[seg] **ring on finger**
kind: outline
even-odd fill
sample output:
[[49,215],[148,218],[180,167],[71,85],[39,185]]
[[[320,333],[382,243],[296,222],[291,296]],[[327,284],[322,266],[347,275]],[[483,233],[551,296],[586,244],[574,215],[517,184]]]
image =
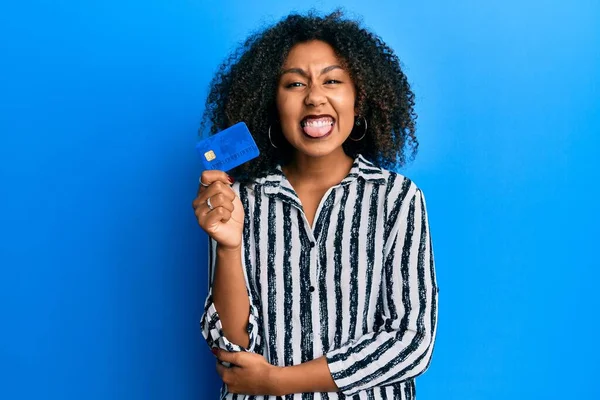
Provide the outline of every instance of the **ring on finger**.
[[202,183],[202,179],[200,176],[199,181],[200,185],[204,187],[209,187],[209,185],[204,183],[203,181]]
[[206,203],[210,211],[211,209],[211,212],[214,208],[212,204],[211,203],[211,199],[209,196],[206,200]]

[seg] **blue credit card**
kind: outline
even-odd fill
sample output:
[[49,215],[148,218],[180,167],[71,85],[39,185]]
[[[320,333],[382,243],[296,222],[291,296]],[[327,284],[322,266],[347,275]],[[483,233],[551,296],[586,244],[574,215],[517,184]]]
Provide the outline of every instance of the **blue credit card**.
[[249,130],[244,122],[240,122],[207,138],[202,140],[196,144],[196,149],[200,156],[202,164],[202,170],[215,170],[228,171],[258,156],[259,152],[258,148]]

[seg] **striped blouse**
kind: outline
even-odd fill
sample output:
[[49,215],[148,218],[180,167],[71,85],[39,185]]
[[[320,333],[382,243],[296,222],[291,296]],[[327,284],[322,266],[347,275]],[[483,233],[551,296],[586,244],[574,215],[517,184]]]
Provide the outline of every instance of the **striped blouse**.
[[[210,346],[232,351],[252,351],[263,355],[274,366],[291,366],[324,356],[339,392],[285,395],[285,399],[357,399],[368,400],[391,399],[415,399],[414,378],[426,370],[430,362],[435,340],[437,309],[437,290],[432,249],[424,198],[420,189],[405,176],[376,167],[359,154],[346,178],[326,192],[319,204],[312,227],[308,223],[297,195],[279,167],[266,176],[250,183],[233,185],[244,207],[245,215],[242,250],[242,260],[250,303],[248,330],[250,341],[247,350],[233,344],[223,335],[221,322],[212,300],[212,291],[210,286],[201,323],[202,333]],[[221,399],[280,399],[275,396],[248,396],[231,394],[223,384]],[[216,243],[211,240],[209,255],[209,274],[212,281],[215,259]]]

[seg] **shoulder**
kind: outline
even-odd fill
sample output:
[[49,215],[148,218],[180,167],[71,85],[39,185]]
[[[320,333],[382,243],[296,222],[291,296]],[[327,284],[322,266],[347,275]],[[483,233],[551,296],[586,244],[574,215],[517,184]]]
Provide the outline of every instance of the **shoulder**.
[[414,198],[416,194],[420,193],[420,190],[414,181],[408,177],[398,172],[386,169],[359,154],[355,160],[353,171],[367,183],[374,186],[378,192],[380,197],[388,210],[394,209],[398,209],[401,205],[406,203],[405,200]]
[[386,199],[391,203],[397,201],[401,201],[405,198],[412,198],[415,194],[420,193],[420,189],[414,181],[408,177],[398,172],[386,169],[378,166],[370,162],[365,160],[363,165],[373,171],[373,176],[377,176],[378,179],[372,181],[378,183],[384,187]]

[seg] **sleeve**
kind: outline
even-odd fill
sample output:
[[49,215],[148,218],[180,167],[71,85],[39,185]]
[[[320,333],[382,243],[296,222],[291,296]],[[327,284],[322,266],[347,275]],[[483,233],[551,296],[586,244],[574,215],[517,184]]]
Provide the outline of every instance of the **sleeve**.
[[377,332],[370,332],[345,345],[326,354],[329,368],[333,378],[340,391],[347,395],[369,388],[387,385],[411,379],[425,372],[429,365],[433,350],[436,330],[438,289],[435,275],[433,254],[425,202],[422,192],[413,186],[412,195],[409,193],[403,203],[385,244],[384,253],[384,274],[380,295],[383,322]]
[[209,238],[209,289],[205,304],[204,311],[201,320],[201,326],[202,334],[210,348],[217,347],[224,350],[232,352],[247,351],[254,352],[256,347],[260,345],[261,339],[259,332],[259,310],[254,298],[251,294],[246,268],[244,266],[244,275],[250,304],[249,317],[247,329],[249,336],[249,343],[248,348],[244,348],[229,341],[227,337],[223,334],[222,325],[219,314],[214,305],[212,294],[212,285],[216,263],[216,243],[213,239]]

